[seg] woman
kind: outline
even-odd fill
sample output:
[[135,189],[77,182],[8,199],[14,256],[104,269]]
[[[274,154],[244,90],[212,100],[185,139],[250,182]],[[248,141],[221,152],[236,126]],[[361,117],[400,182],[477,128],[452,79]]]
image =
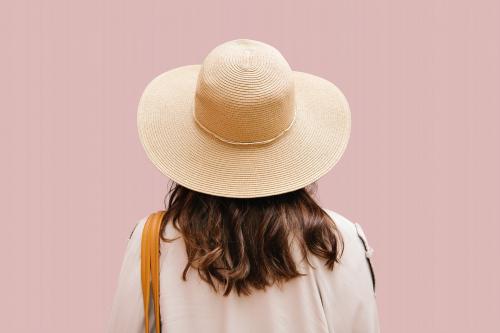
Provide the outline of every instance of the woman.
[[[314,75],[292,71],[284,58],[275,48],[258,41],[239,39],[218,46],[208,54],[201,65],[185,66],[160,74],[146,88],[139,103],[138,124],[140,139],[149,158],[159,170],[173,181],[160,231],[160,318],[162,332],[357,332],[364,333],[379,332],[378,315],[375,297],[375,279],[369,258],[372,251],[360,226],[317,203],[314,194],[315,182],[335,165],[346,148],[350,131],[350,112],[346,99],[335,85]],[[137,223],[128,243],[120,274],[108,332],[143,332],[145,319],[141,286],[141,237],[145,222],[146,217]],[[155,319],[149,310],[150,323]]]

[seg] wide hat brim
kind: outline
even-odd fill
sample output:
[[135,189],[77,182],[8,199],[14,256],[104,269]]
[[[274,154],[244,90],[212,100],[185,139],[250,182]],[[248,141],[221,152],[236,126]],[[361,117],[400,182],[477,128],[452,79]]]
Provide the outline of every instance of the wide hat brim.
[[161,172],[175,182],[192,190],[216,196],[239,198],[246,198],[268,196],[293,191],[315,182],[328,172],[338,162],[345,150],[349,139],[351,124],[351,118],[348,102],[340,90],[332,83],[315,75],[294,71],[296,113],[294,125],[286,132],[275,140],[268,143],[255,145],[237,145],[221,141],[201,128],[196,122],[193,116],[195,93],[200,65],[191,65],[177,68],[161,74],[152,80],[147,86],[140,100],[137,117],[139,136],[148,157]]

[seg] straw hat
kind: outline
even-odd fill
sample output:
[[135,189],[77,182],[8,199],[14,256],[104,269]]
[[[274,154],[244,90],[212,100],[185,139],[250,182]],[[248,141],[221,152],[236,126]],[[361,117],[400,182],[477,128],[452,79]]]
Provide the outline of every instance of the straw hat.
[[239,39],[220,44],[208,54],[201,65],[192,65],[176,68],[159,75],[148,84],[140,100],[137,117],[140,140],[149,158],[162,173],[174,181],[192,190],[217,196],[243,198],[268,196],[288,192],[307,186],[326,174],[338,161],[346,148],[350,132],[350,112],[347,100],[337,87],[325,79],[306,73],[293,71],[278,50],[262,42],[245,39]]

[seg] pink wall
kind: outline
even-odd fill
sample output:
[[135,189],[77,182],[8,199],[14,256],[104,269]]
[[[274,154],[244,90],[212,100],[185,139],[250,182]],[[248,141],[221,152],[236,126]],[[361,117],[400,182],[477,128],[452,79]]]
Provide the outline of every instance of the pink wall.
[[262,40],[280,49],[293,68],[326,77],[341,86],[352,106],[353,128],[351,143],[341,163],[320,182],[321,201],[327,206],[362,224],[374,249],[381,323],[384,332],[497,332],[500,312],[500,128],[500,5],[498,1],[373,1],[302,1],[292,5],[287,1],[197,1],[66,1],[37,1],[15,0],[0,3],[1,40],[0,65],[1,122],[0,205],[2,216],[2,236],[0,257],[3,267],[0,275],[2,332],[68,332],[102,332],[105,326],[126,241],[135,221],[161,206],[167,182],[146,159],[136,135],[136,106],[142,89],[152,77],[172,67],[200,62],[210,49],[221,42],[240,37]]

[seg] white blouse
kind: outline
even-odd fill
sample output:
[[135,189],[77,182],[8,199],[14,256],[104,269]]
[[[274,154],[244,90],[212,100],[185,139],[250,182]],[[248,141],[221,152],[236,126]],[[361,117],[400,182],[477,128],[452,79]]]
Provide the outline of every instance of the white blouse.
[[[311,254],[311,262],[317,269],[304,264],[301,269],[307,271],[307,276],[297,277],[283,284],[281,288],[275,285],[263,291],[252,291],[251,296],[239,296],[232,292],[228,297],[215,293],[210,286],[199,278],[196,270],[189,269],[186,282],[182,280],[182,273],[187,261],[184,243],[181,238],[171,243],[161,242],[160,271],[160,307],[163,332],[174,333],[202,332],[209,333],[222,333],[229,332],[248,333],[252,332],[263,333],[308,333],[372,333],[379,332],[379,319],[369,258],[373,250],[369,246],[359,224],[352,223],[338,213],[324,209],[331,215],[343,237],[344,243],[344,251],[339,264],[335,265],[333,271],[329,270],[321,259]],[[147,217],[144,217],[136,226],[127,245],[117,285],[107,332],[112,333],[139,333],[144,331],[144,315],[141,285],[140,262],[140,245],[142,230]],[[169,223],[165,231],[167,238],[179,237],[179,232]],[[154,332],[153,304],[150,304],[150,332]]]

